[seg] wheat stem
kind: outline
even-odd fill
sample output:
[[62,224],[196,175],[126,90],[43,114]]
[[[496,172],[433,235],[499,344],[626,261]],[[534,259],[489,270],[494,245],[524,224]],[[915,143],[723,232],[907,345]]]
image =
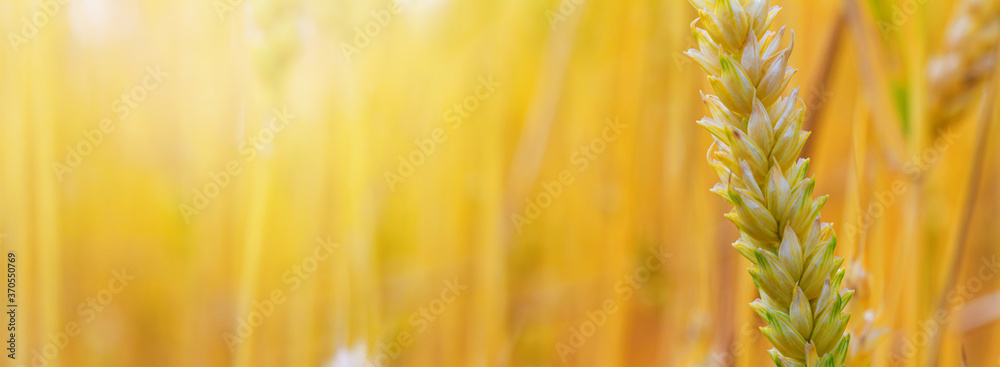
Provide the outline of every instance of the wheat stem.
[[[818,118],[827,103],[825,96],[833,69],[833,62],[840,46],[844,32],[846,20],[846,15],[844,10],[839,10],[832,26],[825,45],[820,64],[818,68],[819,72],[812,78],[813,91],[819,94],[811,96],[820,98],[819,102],[812,105],[808,106],[811,110],[805,118],[802,129],[807,131],[814,132],[818,131],[823,125],[817,123]],[[816,142],[807,142],[802,151],[802,156],[811,156],[810,152],[814,149]]]
[[750,305],[769,325],[760,329],[773,345],[770,355],[777,366],[843,366],[851,336],[844,334],[850,315],[843,312],[854,291],[839,289],[845,273],[841,266],[844,260],[834,255],[837,240],[831,225],[820,221],[820,211],[828,197],[812,198],[815,179],[806,175],[809,160],[797,158],[809,134],[801,130],[805,110],[796,90],[786,97],[781,96],[795,70],[787,65],[794,41],[782,49],[781,44],[785,29],[774,32],[767,30],[779,10],[777,6],[769,7],[767,0],[690,0],[700,15],[691,25],[700,48],[685,52],[706,71],[715,95],[702,95],[712,115],[697,122],[712,134],[714,142],[707,159],[721,180],[712,190],[735,207],[727,216],[740,230],[741,238],[732,245],[752,263],[749,271],[761,296]]
[[[973,162],[969,172],[963,207],[954,235],[953,244],[956,248],[947,270],[944,286],[937,295],[938,302],[936,311],[946,310],[947,294],[954,288],[968,244],[969,229],[971,224],[983,171],[984,160],[987,152],[990,126],[993,121],[994,109],[992,103],[996,100],[997,86],[996,77],[983,94],[983,100],[977,128]],[[937,365],[941,347],[941,333],[936,333],[931,344],[929,361]]]

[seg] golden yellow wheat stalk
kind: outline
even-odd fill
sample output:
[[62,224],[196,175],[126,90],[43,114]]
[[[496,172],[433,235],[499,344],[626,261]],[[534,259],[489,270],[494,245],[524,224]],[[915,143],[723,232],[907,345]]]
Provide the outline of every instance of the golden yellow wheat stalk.
[[785,28],[775,32],[766,30],[779,10],[777,6],[769,7],[767,0],[690,0],[700,15],[691,25],[700,48],[685,52],[706,71],[712,88],[718,95],[702,95],[712,115],[697,122],[711,133],[715,141],[708,155],[709,162],[722,181],[711,190],[736,207],[726,215],[740,230],[741,237],[733,246],[752,263],[749,271],[761,296],[750,305],[770,325],[760,329],[775,347],[769,352],[777,366],[843,366],[851,337],[844,333],[851,315],[843,312],[854,291],[839,289],[845,273],[841,266],[844,260],[834,255],[837,240],[831,225],[820,221],[820,211],[828,197],[813,198],[814,178],[806,176],[809,160],[797,158],[809,134],[801,130],[804,116],[803,103],[794,89],[788,97],[781,97],[796,69],[786,66],[795,40],[783,49],[780,45]]

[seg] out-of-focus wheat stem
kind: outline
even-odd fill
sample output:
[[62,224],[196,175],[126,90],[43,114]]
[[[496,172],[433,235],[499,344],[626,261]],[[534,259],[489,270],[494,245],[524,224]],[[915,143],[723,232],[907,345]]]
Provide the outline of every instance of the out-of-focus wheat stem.
[[[245,21],[260,34],[251,45],[252,61],[260,97],[265,110],[276,108],[283,95],[284,80],[288,72],[290,61],[297,47],[295,35],[295,1],[285,1],[255,0],[250,18]],[[271,188],[271,175],[272,165],[269,159],[262,159],[250,174],[250,192],[245,232],[245,250],[241,267],[239,315],[243,315],[251,310],[253,300],[257,298],[257,288],[261,282],[261,261],[265,248],[265,233],[268,208],[272,203],[268,201]],[[234,366],[252,366],[254,340],[250,339],[235,355]],[[251,97],[252,104],[241,107],[251,111],[250,116],[257,116],[258,102]],[[263,126],[263,122],[250,123],[254,127],[251,131],[258,130],[257,126]],[[300,344],[303,342],[295,339],[294,344]],[[264,121],[264,117],[257,121]]]
[[[889,328],[877,327],[881,313],[872,308],[873,284],[867,266],[877,261],[878,256],[869,256],[867,245],[869,241],[868,229],[864,229],[857,235],[853,258],[848,267],[849,271],[844,280],[845,286],[856,291],[856,296],[851,305],[854,314],[860,313],[864,315],[860,326],[856,320],[851,331],[852,341],[846,365],[851,366],[871,366],[877,348]],[[852,120],[852,169],[846,185],[854,187],[854,199],[858,208],[862,208],[872,200],[868,194],[873,184],[866,172],[870,171],[867,148],[869,128],[872,118],[870,107],[864,103],[857,103]],[[845,222],[852,220],[845,217]],[[858,212],[859,217],[865,214]],[[855,98],[864,98],[860,95]]]
[[[832,73],[833,65],[838,50],[840,46],[846,20],[846,16],[843,10],[840,10],[837,15],[827,39],[824,51],[821,57],[821,64],[819,68],[819,72],[813,77],[812,84],[820,89],[820,93],[824,93]],[[816,132],[823,126],[817,123],[817,119],[826,103],[819,103],[814,106],[809,106],[812,110],[805,118],[802,128],[804,131]],[[816,143],[813,141],[805,143],[802,153],[803,156],[811,156],[811,153]]]
[[[983,101],[977,127],[976,138],[974,149],[974,156],[968,179],[963,207],[954,236],[953,245],[955,249],[948,269],[946,273],[946,280],[937,297],[938,301],[937,311],[943,310],[947,303],[947,293],[954,289],[967,246],[969,229],[979,189],[979,184],[982,177],[984,160],[986,155],[988,136],[994,117],[993,103],[996,99],[997,89],[995,76],[991,85],[983,96]],[[930,349],[929,366],[936,366],[941,347],[941,341],[943,332],[935,333]]]
[[752,263],[750,273],[761,297],[750,305],[770,325],[760,329],[775,347],[769,352],[777,366],[843,366],[851,336],[844,334],[850,315],[843,312],[854,291],[839,289],[845,273],[841,266],[844,260],[834,255],[837,240],[831,225],[820,221],[820,211],[828,197],[812,198],[815,179],[807,176],[808,159],[797,159],[809,133],[801,130],[805,110],[796,89],[787,97],[781,97],[795,70],[787,65],[794,43],[794,34],[790,46],[780,48],[785,28],[775,32],[767,30],[779,10],[764,0],[690,0],[700,14],[691,27],[700,48],[685,53],[706,70],[712,88],[718,95],[702,95],[712,114],[698,122],[715,137],[707,159],[722,180],[711,190],[736,207],[727,216],[741,232],[741,237],[733,246]]
[[[927,70],[929,101],[929,134],[935,134],[943,127],[953,123],[968,109],[980,88],[995,72],[998,57],[997,48],[1000,37],[1000,2],[993,0],[966,0],[960,2],[946,30],[941,53],[929,61]],[[993,118],[992,104],[995,100],[996,86],[992,85],[984,90],[974,150],[974,156],[967,183],[966,196],[952,243],[956,246],[941,289],[935,297],[939,301],[935,309],[938,313],[946,307],[945,295],[954,287],[966,251],[968,231],[982,173],[982,166],[986,148],[986,136]],[[931,365],[937,365],[942,346],[942,331],[935,334],[928,349],[929,356],[927,362]],[[992,84],[997,82],[994,76]]]
[[882,49],[872,40],[878,40],[879,34],[872,26],[877,23],[866,17],[858,0],[843,0],[843,9],[847,22],[854,35],[853,39],[856,43],[858,62],[858,68],[861,79],[866,81],[862,88],[871,104],[882,108],[872,108],[872,113],[879,123],[873,125],[874,131],[877,135],[876,140],[881,146],[885,158],[891,166],[898,169],[902,166],[904,146],[901,129],[902,124],[897,114],[893,113],[894,109],[886,107],[892,105],[891,94],[887,86],[891,84],[885,78],[887,66],[883,64],[886,58],[881,55]]

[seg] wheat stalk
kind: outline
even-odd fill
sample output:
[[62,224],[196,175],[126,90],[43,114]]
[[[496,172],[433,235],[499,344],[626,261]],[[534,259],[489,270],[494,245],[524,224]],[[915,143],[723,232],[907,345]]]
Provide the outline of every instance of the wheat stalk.
[[712,88],[718,95],[701,95],[712,115],[697,121],[715,137],[707,159],[722,181],[711,190],[736,207],[726,215],[739,229],[742,237],[732,245],[752,263],[749,271],[761,296],[750,305],[769,325],[760,329],[774,347],[769,353],[777,366],[843,366],[851,336],[844,334],[850,315],[843,312],[854,291],[839,289],[845,273],[841,266],[844,260],[834,255],[837,240],[831,225],[820,221],[820,211],[828,197],[813,198],[814,178],[806,176],[809,160],[797,158],[809,134],[801,130],[804,116],[803,103],[794,89],[788,97],[781,97],[796,69],[786,66],[795,40],[783,49],[780,45],[785,29],[774,32],[767,30],[779,10],[777,6],[769,7],[766,0],[690,0],[700,15],[691,25],[700,48],[685,52],[706,71]]
[[941,53],[929,61],[927,70],[929,82],[931,123],[934,130],[952,121],[963,112],[975,97],[975,86],[979,85],[991,75],[997,63],[996,47],[1000,41],[1000,3],[995,0],[967,0],[960,3],[946,30]]

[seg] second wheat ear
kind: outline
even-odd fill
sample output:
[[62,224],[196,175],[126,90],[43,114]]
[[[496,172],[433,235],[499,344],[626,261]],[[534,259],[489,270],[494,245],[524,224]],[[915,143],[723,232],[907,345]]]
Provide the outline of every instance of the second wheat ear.
[[976,87],[986,81],[994,72],[997,62],[996,50],[1000,41],[1000,0],[965,0],[960,3],[944,34],[942,53],[929,60],[928,67],[930,116],[932,132],[951,123],[968,108],[976,98],[978,89]]
[[785,28],[775,32],[768,30],[780,8],[770,6],[766,0],[690,0],[700,15],[691,25],[699,47],[685,52],[708,73],[709,82],[716,95],[701,95],[711,114],[697,122],[713,135],[714,142],[708,153],[708,162],[721,179],[712,190],[735,207],[727,216],[739,229],[741,236],[733,245],[751,264],[749,272],[761,296],[750,305],[769,325],[760,329],[774,347],[769,352],[776,366],[836,367],[844,365],[851,336],[844,333],[851,315],[844,311],[854,291],[840,289],[844,276],[843,259],[834,255],[837,240],[831,224],[821,222],[819,213],[828,197],[812,198],[815,179],[807,176],[809,160],[797,158],[810,133],[801,130],[805,109],[796,89],[787,97],[782,95],[796,69],[787,66],[794,42],[794,33],[788,46],[781,48]]

